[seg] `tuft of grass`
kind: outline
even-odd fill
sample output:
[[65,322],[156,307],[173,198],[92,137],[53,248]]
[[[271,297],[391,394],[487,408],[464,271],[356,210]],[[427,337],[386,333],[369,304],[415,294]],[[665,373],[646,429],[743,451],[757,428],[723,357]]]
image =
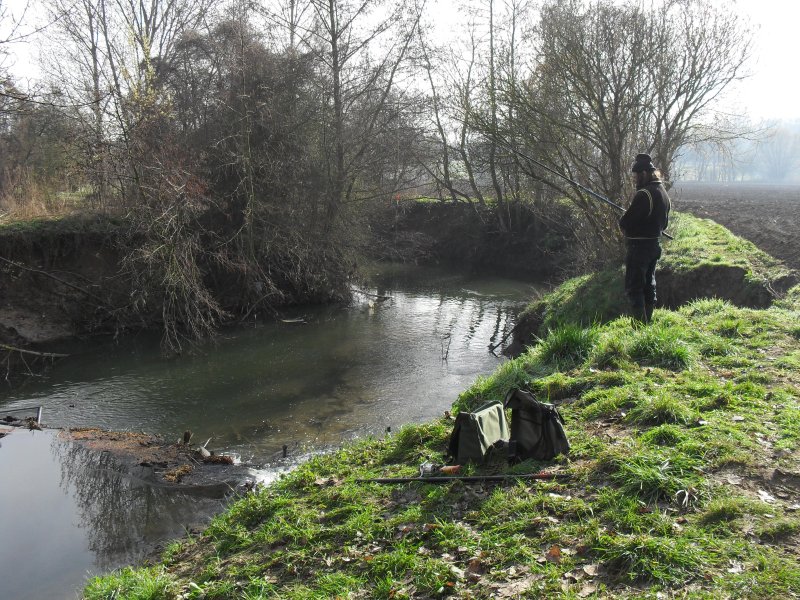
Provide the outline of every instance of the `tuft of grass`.
[[727,494],[716,497],[709,502],[705,509],[701,514],[699,518],[700,523],[708,525],[720,523],[728,523],[747,515],[761,515],[768,512],[768,508],[762,503],[740,496],[732,496]]
[[664,391],[661,391],[653,397],[647,397],[639,401],[628,413],[627,418],[630,422],[640,425],[659,425],[667,423],[676,424],[689,424],[697,419],[697,414],[694,410],[679,399]]
[[774,542],[797,535],[800,531],[800,519],[783,517],[783,518],[769,520],[763,523],[756,531],[759,538]]
[[681,584],[701,573],[705,565],[705,558],[701,549],[689,540],[682,538],[654,537],[646,534],[632,535],[606,535],[599,536],[594,544],[593,550],[606,567],[610,575],[614,579],[633,583],[645,581],[654,581],[664,585]]
[[654,324],[639,330],[631,341],[628,351],[633,360],[643,366],[659,367],[674,370],[682,370],[691,367],[695,360],[695,353],[685,340],[688,336],[679,329]]
[[666,448],[627,445],[610,449],[601,460],[601,464],[621,490],[636,497],[649,504],[664,501],[683,505],[686,498],[696,499],[702,481],[696,470],[698,464],[697,459]]
[[107,600],[113,598],[124,598],[128,600],[167,600],[175,597],[178,587],[175,581],[160,567],[137,569],[126,567],[107,575],[92,578],[88,583],[83,593],[84,600]]
[[576,366],[584,362],[588,357],[597,339],[597,329],[593,327],[585,328],[575,324],[566,324],[551,330],[548,334],[538,345],[538,353],[540,361],[545,364],[553,365],[559,368],[568,368]]
[[656,446],[661,446],[676,447],[687,440],[687,435],[685,431],[673,424],[665,423],[648,430],[641,435],[640,439],[643,443]]

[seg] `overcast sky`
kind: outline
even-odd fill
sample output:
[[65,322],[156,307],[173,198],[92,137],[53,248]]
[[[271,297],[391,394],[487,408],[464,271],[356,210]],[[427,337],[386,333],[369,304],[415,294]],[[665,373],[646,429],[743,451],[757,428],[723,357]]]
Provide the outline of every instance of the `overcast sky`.
[[[751,65],[753,76],[729,96],[732,111],[748,113],[754,120],[775,118],[779,119],[800,120],[800,80],[797,75],[800,52],[800,36],[796,35],[800,19],[800,3],[792,0],[735,0],[723,3],[732,9],[747,15],[756,30],[755,36],[754,59]],[[30,65],[30,55],[35,53],[32,43],[12,45],[14,72],[19,79],[35,73],[35,68]],[[439,0],[432,3],[440,14],[452,14],[458,4],[458,0]],[[0,0],[7,10],[18,15],[26,0]],[[31,0],[32,6],[37,6],[42,0]]]

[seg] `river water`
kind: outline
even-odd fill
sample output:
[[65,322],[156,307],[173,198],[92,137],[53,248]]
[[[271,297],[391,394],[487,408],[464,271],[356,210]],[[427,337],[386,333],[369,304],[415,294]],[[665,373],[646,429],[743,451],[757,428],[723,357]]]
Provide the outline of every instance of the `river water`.
[[[0,410],[43,405],[43,422],[50,427],[95,427],[156,433],[173,442],[189,429],[200,444],[210,437],[209,448],[238,455],[255,468],[253,476],[266,482],[310,453],[332,449],[353,438],[399,429],[403,424],[421,422],[442,414],[478,376],[490,374],[502,360],[487,350],[507,333],[517,312],[543,289],[539,285],[496,277],[466,275],[438,269],[383,265],[370,268],[366,287],[351,306],[296,309],[279,321],[226,330],[215,343],[187,356],[169,359],[160,358],[157,339],[149,335],[72,346],[71,357],[57,364],[46,376],[32,380],[16,391],[0,391]],[[223,506],[224,500],[153,488],[124,476],[97,454],[61,440],[52,432],[16,431],[0,440],[0,510],[4,523],[0,544],[0,589],[4,598],[74,598],[88,576],[139,560],[154,546],[203,524]]]

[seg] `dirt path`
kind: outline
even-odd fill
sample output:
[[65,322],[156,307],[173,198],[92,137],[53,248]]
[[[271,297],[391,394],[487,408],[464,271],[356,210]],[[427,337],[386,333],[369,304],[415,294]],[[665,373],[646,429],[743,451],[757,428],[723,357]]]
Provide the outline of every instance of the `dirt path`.
[[800,270],[800,185],[786,185],[743,183],[721,184],[681,183],[675,185],[670,192],[675,210],[688,212],[700,217],[709,218],[724,225],[734,233],[755,243],[758,247],[784,262],[792,268]]

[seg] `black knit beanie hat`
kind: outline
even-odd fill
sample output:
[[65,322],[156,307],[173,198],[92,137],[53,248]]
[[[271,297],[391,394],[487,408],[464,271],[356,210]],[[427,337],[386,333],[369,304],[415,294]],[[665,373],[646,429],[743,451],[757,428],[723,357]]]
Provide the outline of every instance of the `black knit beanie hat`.
[[636,173],[646,171],[655,171],[656,169],[652,162],[651,156],[647,154],[641,153],[637,154],[634,162],[632,166],[632,172]]

